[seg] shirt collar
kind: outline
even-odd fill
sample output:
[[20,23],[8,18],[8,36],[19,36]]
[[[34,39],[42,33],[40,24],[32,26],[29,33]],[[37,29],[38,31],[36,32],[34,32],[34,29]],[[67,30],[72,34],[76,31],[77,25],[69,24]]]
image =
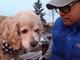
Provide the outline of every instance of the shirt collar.
[[78,23],[72,26],[66,26],[68,29],[73,30],[74,34],[75,33],[80,30],[80,23]]

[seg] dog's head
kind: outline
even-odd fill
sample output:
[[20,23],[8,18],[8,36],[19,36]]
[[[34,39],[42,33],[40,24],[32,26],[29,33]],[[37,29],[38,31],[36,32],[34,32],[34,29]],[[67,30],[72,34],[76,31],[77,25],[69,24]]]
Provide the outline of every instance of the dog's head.
[[2,37],[6,39],[9,44],[14,48],[16,49],[20,48],[21,42],[23,46],[23,47],[27,49],[31,49],[37,46],[39,42],[41,35],[43,31],[43,26],[41,22],[40,17],[33,12],[31,11],[23,11],[21,12],[20,12],[17,14],[13,16],[11,16],[5,19],[1,24],[0,28],[2,32]]

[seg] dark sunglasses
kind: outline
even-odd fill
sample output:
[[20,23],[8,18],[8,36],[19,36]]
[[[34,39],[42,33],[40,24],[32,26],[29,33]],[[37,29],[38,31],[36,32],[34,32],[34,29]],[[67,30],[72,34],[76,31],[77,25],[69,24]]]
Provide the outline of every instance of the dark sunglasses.
[[68,14],[71,10],[71,6],[77,3],[78,2],[80,2],[80,0],[78,0],[73,2],[72,2],[69,4],[63,7],[54,7],[54,8],[57,13],[61,13],[59,12],[61,11],[66,14],[67,12]]

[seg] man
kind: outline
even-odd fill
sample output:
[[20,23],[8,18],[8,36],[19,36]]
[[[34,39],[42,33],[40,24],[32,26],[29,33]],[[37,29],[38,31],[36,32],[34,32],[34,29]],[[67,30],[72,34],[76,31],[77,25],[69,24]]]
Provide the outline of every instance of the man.
[[52,51],[52,55],[50,59],[51,60],[80,60],[80,0],[53,0],[51,1],[46,5],[48,9],[55,9],[58,14],[59,12],[60,16],[55,22],[53,26],[53,28],[52,32],[53,38],[52,37],[53,41]]

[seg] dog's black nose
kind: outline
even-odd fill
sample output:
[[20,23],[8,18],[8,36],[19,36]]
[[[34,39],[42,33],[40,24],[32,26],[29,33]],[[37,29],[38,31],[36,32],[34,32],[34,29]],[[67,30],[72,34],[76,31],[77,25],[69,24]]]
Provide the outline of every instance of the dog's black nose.
[[37,41],[31,41],[30,44],[32,47],[36,47],[38,43]]

